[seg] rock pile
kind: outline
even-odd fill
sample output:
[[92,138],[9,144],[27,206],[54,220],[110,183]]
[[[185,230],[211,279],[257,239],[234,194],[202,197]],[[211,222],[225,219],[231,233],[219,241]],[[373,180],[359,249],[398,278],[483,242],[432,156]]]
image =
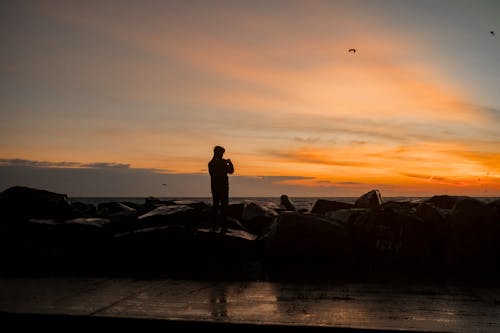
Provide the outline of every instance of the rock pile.
[[12,187],[0,193],[0,235],[1,271],[34,274],[81,272],[127,273],[135,271],[161,272],[170,269],[197,269],[205,265],[257,262],[274,267],[285,265],[296,267],[302,263],[312,264],[322,267],[368,267],[379,269],[500,270],[500,200],[487,203],[470,197],[436,196],[423,201],[385,202],[379,191],[373,190],[363,195],[353,204],[319,199],[309,212],[298,211],[292,201],[285,195],[280,198],[282,206],[246,201],[228,206],[228,233],[217,233],[210,231],[211,207],[203,202],[187,201],[164,201],[148,197],[143,204],[120,202],[101,203],[97,206],[69,201],[66,195],[23,187]]

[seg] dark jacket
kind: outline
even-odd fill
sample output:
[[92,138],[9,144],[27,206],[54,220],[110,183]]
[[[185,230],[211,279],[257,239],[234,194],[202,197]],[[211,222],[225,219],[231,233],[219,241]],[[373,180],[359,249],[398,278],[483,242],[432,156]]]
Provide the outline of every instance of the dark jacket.
[[226,190],[229,188],[228,175],[234,173],[234,169],[233,165],[230,160],[219,158],[214,157],[208,164],[209,172],[211,179],[211,187],[213,193],[215,191]]

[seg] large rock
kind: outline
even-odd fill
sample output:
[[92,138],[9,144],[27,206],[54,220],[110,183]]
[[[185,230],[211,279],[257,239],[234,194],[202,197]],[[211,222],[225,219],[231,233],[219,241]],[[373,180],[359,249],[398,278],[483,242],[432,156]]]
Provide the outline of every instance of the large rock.
[[354,208],[353,204],[336,201],[327,200],[323,199],[318,199],[315,203],[311,210],[311,213],[314,214],[322,215],[328,212],[332,211],[336,211],[342,209],[347,209]]
[[464,197],[456,202],[451,211],[454,226],[472,226],[475,228],[481,227],[482,228],[495,225],[500,225],[500,221],[496,219],[496,211],[494,207],[474,198]]
[[128,232],[114,235],[112,242],[112,252],[115,259],[112,263],[117,271],[149,273],[165,271],[171,268],[171,266],[189,266],[193,262],[194,248],[194,244],[193,231],[180,225],[167,225],[167,226],[143,228]]
[[201,267],[206,263],[214,263],[226,265],[235,263],[240,264],[247,261],[259,259],[260,252],[259,250],[260,244],[255,235],[242,230],[229,229],[224,233],[219,233],[211,232],[210,229],[204,229],[198,228],[195,234],[195,242],[194,246],[196,253],[196,259]]
[[154,273],[173,270],[178,273],[188,273],[190,269],[196,269],[214,263],[229,264],[235,262],[240,263],[246,260],[255,259],[258,254],[256,236],[241,230],[228,229],[227,233],[219,233],[211,232],[209,228],[197,228],[191,229],[176,225],[170,225],[161,227],[145,228],[121,234],[115,235],[113,239],[114,249],[118,270],[147,272]]
[[425,202],[430,203],[439,208],[444,209],[452,209],[456,202],[467,197],[461,196],[460,196],[438,195],[436,195],[425,201]]
[[348,228],[353,241],[353,254],[355,261],[363,265],[368,265],[372,267],[380,267],[392,269],[401,267],[410,268],[416,265],[420,267],[427,264],[430,256],[430,241],[427,229],[425,223],[419,218],[413,215],[403,214],[391,209],[380,209],[378,210],[368,210],[363,213],[362,211],[350,218]]
[[72,201],[71,204],[75,212],[75,216],[80,217],[93,217],[97,216],[97,210],[95,205],[91,204],[89,204],[77,201]]
[[497,200],[492,201],[489,203],[487,204],[491,207],[498,208],[496,209],[500,208],[500,199],[495,199]]
[[190,226],[197,223],[198,221],[197,217],[200,217],[196,213],[196,209],[186,205],[168,205],[164,206],[160,206],[149,212],[138,217],[138,225],[140,228],[153,227],[157,227],[171,225],[175,225]]
[[[238,220],[231,217],[226,217],[226,226],[228,229],[237,230],[241,230],[247,232],[249,232],[242,223]],[[212,227],[211,224],[210,227]]]
[[250,201],[246,201],[243,210],[242,214],[241,219],[245,221],[250,221],[258,217],[264,216],[273,219],[279,214],[273,209],[258,203]]
[[328,218],[338,221],[342,222],[344,225],[348,226],[357,221],[361,218],[368,217],[370,213],[369,209],[363,208],[353,208],[349,209],[342,209],[331,211],[326,212],[324,215]]
[[444,237],[450,233],[451,223],[452,218],[451,215],[451,210],[447,209],[442,209],[428,202],[423,202],[416,208],[416,215],[420,217],[424,222],[430,226],[432,231],[432,235],[438,235]]
[[119,202],[108,202],[99,204],[97,208],[97,212],[98,216],[109,219],[111,222],[109,226],[113,233],[120,233],[132,230],[137,226],[137,220],[139,213],[136,209],[129,206],[123,203]]
[[498,200],[493,201],[488,204],[489,207],[493,209],[493,213],[495,217],[496,221],[500,221],[500,199],[496,199]]
[[172,203],[172,204],[177,205],[181,205],[188,206],[198,211],[206,211],[206,210],[210,209],[210,206],[207,204],[201,201],[187,200],[174,200]]
[[379,208],[383,203],[383,199],[379,191],[377,190],[372,190],[364,194],[356,200],[355,205],[356,208],[373,208],[371,209]]
[[248,230],[252,233],[257,235],[261,235],[267,231],[273,221],[278,215],[275,209],[273,209],[267,206],[250,201],[246,201],[242,212],[241,221],[244,226]]
[[495,208],[477,199],[465,197],[456,201],[451,212],[452,222],[452,231],[448,245],[448,263],[453,267],[476,269],[498,270],[498,262],[500,259],[500,225]]
[[243,211],[245,206],[245,203],[232,203],[234,204],[228,204],[226,212],[227,216],[233,218],[237,220],[241,220],[242,218]]
[[153,197],[147,197],[146,199],[145,197],[145,201],[144,205],[150,207],[155,208],[159,206],[170,205],[174,204],[173,201],[174,200],[163,200]]
[[285,263],[294,264],[298,262],[307,263],[315,263],[327,266],[346,260],[349,256],[351,251],[351,243],[348,234],[345,229],[345,225],[339,221],[309,214],[302,214],[294,212],[283,212],[275,221],[268,238],[268,248],[267,257],[275,264]]
[[67,195],[50,192],[48,191],[19,186],[15,186],[8,189],[1,193],[0,198],[0,209],[2,212],[2,222],[6,224],[18,221],[25,221],[31,218],[46,219],[64,219],[74,217],[75,213],[68,199]]
[[280,198],[280,204],[283,209],[287,211],[297,211],[297,209],[294,203],[293,202],[287,195],[283,194]]
[[109,234],[105,229],[110,220],[95,218],[79,218],[65,221],[49,219],[30,219],[17,234],[9,256],[15,257],[14,265],[17,271],[24,272],[29,274],[78,273],[96,272],[106,266],[106,256],[109,251]]
[[118,202],[106,202],[104,203],[99,203],[97,207],[97,214],[102,217],[109,218],[112,216],[125,216],[137,214],[137,210],[122,203]]
[[452,221],[451,210],[447,209],[442,209],[429,202],[422,202],[417,208],[416,215],[423,220],[428,232],[428,236],[431,243],[431,262],[429,262],[435,266],[446,264],[447,259],[447,253],[446,255],[449,240],[452,233]]
[[101,218],[75,218],[77,219],[73,219],[64,221],[65,226],[79,226],[85,228],[85,227],[96,228],[105,228],[110,225],[111,221],[109,219]]
[[390,201],[384,202],[381,206],[381,208],[386,209],[390,209],[394,211],[396,211],[402,214],[415,214],[418,207],[421,203],[421,200],[416,199],[418,200],[402,201]]

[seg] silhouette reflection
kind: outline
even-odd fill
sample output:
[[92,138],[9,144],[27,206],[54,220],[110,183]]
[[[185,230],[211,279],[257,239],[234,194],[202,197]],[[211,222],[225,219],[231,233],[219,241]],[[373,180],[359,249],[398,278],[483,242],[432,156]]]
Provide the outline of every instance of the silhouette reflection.
[[210,294],[210,311],[213,318],[227,318],[227,290],[225,285],[218,285],[211,289]]

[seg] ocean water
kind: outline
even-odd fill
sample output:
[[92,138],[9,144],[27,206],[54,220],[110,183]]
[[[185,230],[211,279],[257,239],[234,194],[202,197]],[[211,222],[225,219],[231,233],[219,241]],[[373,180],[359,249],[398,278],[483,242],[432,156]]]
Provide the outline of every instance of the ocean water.
[[[131,202],[141,204],[145,202],[146,197],[77,197],[73,198],[70,198],[70,201],[76,201],[95,205],[106,202]],[[332,200],[349,203],[354,203],[358,197],[289,197],[298,209],[305,209],[310,210],[316,201],[316,200],[321,199]],[[244,201],[253,201],[259,203],[273,203],[279,206],[280,202],[280,197],[235,197],[229,199],[229,203],[240,203]],[[212,203],[212,197],[157,197],[161,200],[179,200],[200,201],[208,204]],[[384,202],[393,201],[422,201],[430,197],[384,197]],[[476,198],[485,202],[490,202],[499,199],[498,197],[478,197]]]

